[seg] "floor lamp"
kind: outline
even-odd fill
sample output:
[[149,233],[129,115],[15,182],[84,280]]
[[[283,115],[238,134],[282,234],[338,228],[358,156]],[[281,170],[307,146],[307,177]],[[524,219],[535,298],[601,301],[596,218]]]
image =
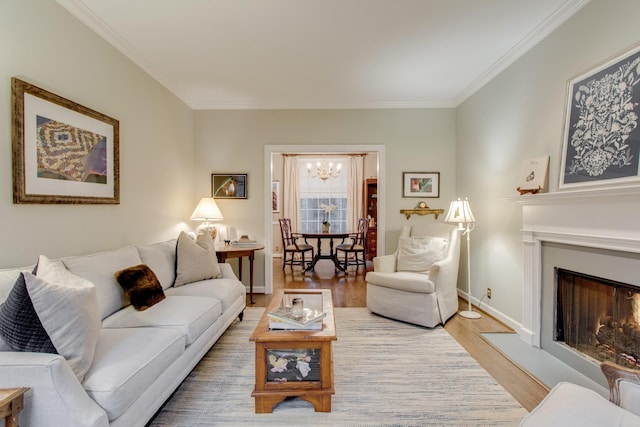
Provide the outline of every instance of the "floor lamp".
[[445,222],[454,223],[458,223],[458,230],[462,231],[462,235],[466,235],[467,240],[466,244],[467,248],[468,300],[468,310],[460,312],[460,316],[471,319],[481,318],[480,313],[472,311],[471,296],[471,277],[470,254],[470,233],[473,229],[475,224],[475,219],[469,205],[468,199],[462,200],[459,198],[451,203],[449,210],[445,219]]

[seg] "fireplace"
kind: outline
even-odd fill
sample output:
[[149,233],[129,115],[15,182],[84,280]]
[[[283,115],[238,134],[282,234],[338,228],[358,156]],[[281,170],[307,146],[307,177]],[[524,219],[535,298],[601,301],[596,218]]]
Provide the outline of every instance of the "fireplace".
[[556,300],[554,340],[565,344],[578,352],[599,362],[609,361],[634,369],[640,369],[640,289],[632,285],[568,270],[556,267]]
[[603,278],[618,283],[640,287],[640,227],[636,216],[640,209],[640,187],[605,188],[550,193],[518,198],[517,202],[522,208],[522,222],[523,278],[521,314],[522,322],[515,326],[522,340],[532,346],[541,348],[606,388],[606,381],[601,373],[596,359],[579,352],[562,341],[556,341],[555,319],[557,298],[556,279],[556,269],[560,268],[598,278]]

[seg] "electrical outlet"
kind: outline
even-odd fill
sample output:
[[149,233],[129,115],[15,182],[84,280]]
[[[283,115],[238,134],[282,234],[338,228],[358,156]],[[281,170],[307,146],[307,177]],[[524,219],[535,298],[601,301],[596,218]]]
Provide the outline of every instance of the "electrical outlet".
[[275,247],[275,251],[278,252],[280,252],[280,246],[276,245]]
[[492,295],[492,292],[491,288],[487,288],[486,292],[487,296],[487,298],[491,299]]

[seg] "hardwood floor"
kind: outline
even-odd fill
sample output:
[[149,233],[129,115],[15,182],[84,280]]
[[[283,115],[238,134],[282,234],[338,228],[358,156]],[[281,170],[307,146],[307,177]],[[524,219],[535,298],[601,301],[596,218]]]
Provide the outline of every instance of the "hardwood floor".
[[[548,393],[549,389],[513,363],[481,337],[480,332],[513,332],[510,328],[481,310],[483,315],[481,319],[465,319],[458,315],[453,316],[444,327],[478,362],[486,370],[518,401],[530,412]],[[276,258],[273,267],[273,291],[280,288],[331,289],[334,307],[366,307],[366,286],[362,267],[356,275],[352,267],[347,274],[334,275],[333,265],[328,261],[320,261],[316,266],[316,272],[304,274],[298,268],[292,273],[288,266],[283,273],[281,260]],[[248,306],[266,307],[272,295],[254,294],[255,305],[246,300]],[[461,309],[466,307],[466,301],[460,300]],[[369,264],[367,270],[372,269]]]

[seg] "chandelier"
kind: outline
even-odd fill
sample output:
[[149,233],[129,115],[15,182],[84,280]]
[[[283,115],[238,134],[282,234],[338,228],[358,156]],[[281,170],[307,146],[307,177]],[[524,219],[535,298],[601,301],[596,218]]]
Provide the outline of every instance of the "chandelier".
[[325,181],[329,178],[337,178],[340,174],[342,166],[340,163],[337,163],[334,170],[334,166],[332,162],[327,163],[325,160],[323,160],[316,163],[315,171],[310,163],[307,164],[307,171],[313,178],[317,177],[324,181]]

